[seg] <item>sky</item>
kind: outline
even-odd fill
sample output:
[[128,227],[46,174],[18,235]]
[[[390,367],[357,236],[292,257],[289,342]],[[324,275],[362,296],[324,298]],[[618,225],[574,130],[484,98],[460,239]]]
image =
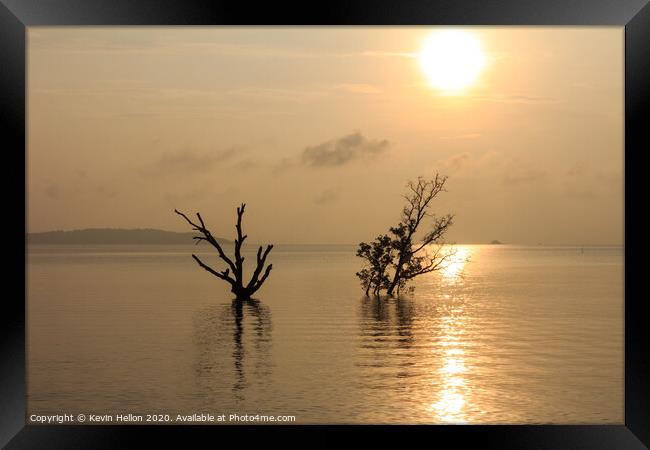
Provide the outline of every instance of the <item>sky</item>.
[[189,232],[187,224],[172,211],[199,212],[214,235],[233,238],[236,206],[245,201],[244,228],[251,242],[349,244],[370,240],[398,222],[407,181],[421,176],[448,175],[447,190],[434,200],[433,212],[456,214],[447,241],[463,244],[486,243],[496,239],[506,243],[538,245],[622,245],[624,220],[624,64],[623,27],[455,27],[479,45],[484,61],[474,79],[460,91],[448,92],[435,85],[422,64],[421,51],[428,39],[449,27],[28,27],[28,70],[27,219],[29,232],[91,228],[153,228]]

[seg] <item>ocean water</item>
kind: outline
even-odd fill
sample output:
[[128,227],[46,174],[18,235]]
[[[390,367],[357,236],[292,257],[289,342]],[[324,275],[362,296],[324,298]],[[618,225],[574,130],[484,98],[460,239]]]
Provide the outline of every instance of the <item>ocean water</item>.
[[416,279],[414,291],[400,299],[365,298],[354,274],[361,266],[353,246],[276,246],[268,257],[275,267],[265,286],[256,294],[259,301],[236,306],[225,283],[199,268],[189,255],[197,251],[209,263],[221,268],[215,255],[205,246],[82,247],[41,245],[28,248],[27,297],[28,414],[233,414],[294,415],[297,423],[506,423],[619,424],[624,422],[624,300],[623,247],[459,246],[456,260],[443,270]]

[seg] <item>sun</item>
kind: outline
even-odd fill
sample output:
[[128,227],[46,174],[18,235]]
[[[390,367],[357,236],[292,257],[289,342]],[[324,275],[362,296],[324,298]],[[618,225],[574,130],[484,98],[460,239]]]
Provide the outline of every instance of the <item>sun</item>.
[[480,40],[472,33],[458,30],[447,30],[434,33],[427,37],[421,49],[418,57],[420,65],[431,86],[437,89],[446,95],[457,95],[475,83],[486,63],[486,57],[483,51]]

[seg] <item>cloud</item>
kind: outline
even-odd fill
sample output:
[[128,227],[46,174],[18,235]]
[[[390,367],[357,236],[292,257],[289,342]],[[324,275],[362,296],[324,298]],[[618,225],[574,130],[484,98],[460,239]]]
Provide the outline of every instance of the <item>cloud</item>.
[[273,166],[272,171],[275,174],[279,174],[284,172],[296,166],[297,164],[295,160],[295,158],[283,157],[285,158],[280,159],[278,163]]
[[318,194],[314,199],[314,204],[321,206],[333,203],[339,199],[340,195],[340,188],[336,187],[337,188],[333,188],[327,189]]
[[314,89],[294,87],[290,88],[281,88],[248,87],[244,88],[234,89],[222,93],[222,95],[257,101],[276,101],[300,104],[309,104],[330,94],[326,89]]
[[364,158],[373,158],[383,153],[391,146],[387,140],[370,140],[364,137],[361,133],[357,131],[337,139],[329,141],[313,146],[308,147],[303,150],[301,157],[301,163],[306,166],[311,167],[335,167],[342,166],[356,160]]
[[509,171],[503,179],[504,184],[513,185],[523,184],[528,183],[534,182],[542,179],[546,176],[546,172],[541,170],[530,168],[519,168],[513,171]]
[[456,173],[467,166],[467,165],[472,163],[472,157],[467,153],[453,155],[439,162],[439,166],[444,172],[451,173]]
[[619,195],[616,185],[622,189],[623,185],[623,178],[622,173],[615,171],[607,171],[597,170],[585,163],[579,162],[570,167],[567,171],[564,185],[567,195],[571,198],[582,200],[590,200],[600,198],[607,195]]
[[316,52],[270,45],[243,44],[234,42],[216,42],[212,40],[196,40],[192,42],[179,42],[173,35],[165,36],[160,34],[152,33],[138,37],[132,37],[128,38],[124,35],[116,35],[100,30],[95,30],[92,34],[80,35],[74,32],[46,30],[48,31],[30,31],[30,48],[39,51],[51,51],[55,50],[61,53],[80,53],[130,55],[208,55],[255,58],[312,59],[320,57],[345,58],[369,57],[376,58],[416,58],[418,53],[408,52],[373,50],[346,52]]
[[500,151],[492,150],[479,153],[470,153],[466,152],[452,155],[437,162],[437,167],[445,173],[466,177],[486,177],[500,181],[504,185],[522,185],[542,181],[548,177],[548,171],[542,167],[541,163],[526,159],[522,159],[516,156],[509,156]]
[[157,169],[163,172],[172,171],[189,171],[191,172],[204,170],[208,168],[213,164],[214,160],[210,155],[201,155],[187,151],[183,152],[162,155],[156,164]]
[[205,185],[197,188],[185,191],[178,191],[166,192],[162,195],[166,202],[173,205],[179,203],[184,203],[189,201],[194,202],[205,198],[212,193],[209,186]]
[[257,167],[258,163],[251,159],[246,159],[233,164],[233,168],[239,171],[246,171]]
[[167,153],[162,155],[152,166],[141,169],[141,173],[147,175],[164,175],[182,173],[195,173],[204,172],[210,169],[219,163],[225,162],[231,160],[244,150],[241,148],[234,147],[214,152],[199,153],[189,150],[184,150],[173,153]]
[[192,55],[197,55],[292,59],[315,58],[320,56],[314,52],[295,50],[279,47],[208,41],[180,42],[172,36],[162,37],[153,33],[149,34],[145,37],[126,39],[124,35],[118,36],[97,30],[91,34],[81,35],[75,32],[49,31],[38,33],[30,32],[30,48],[37,51],[56,51],[60,53],[77,54],[114,54],[119,56],[128,55],[163,55],[168,56],[177,55],[181,56]]

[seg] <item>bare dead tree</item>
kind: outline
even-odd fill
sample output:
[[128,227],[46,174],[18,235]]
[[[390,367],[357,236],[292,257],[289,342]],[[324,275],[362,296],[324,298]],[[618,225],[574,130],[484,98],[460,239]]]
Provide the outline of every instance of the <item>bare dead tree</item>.
[[195,254],[191,255],[201,267],[218,278],[230,284],[232,293],[235,294],[237,300],[249,300],[254,293],[259,290],[268,277],[272,269],[272,263],[265,267],[267,257],[274,245],[267,245],[265,250],[261,245],[257,252],[256,267],[248,283],[244,283],[243,265],[245,258],[241,254],[242,245],[247,236],[242,231],[242,218],[246,205],[242,204],[237,210],[237,219],[236,226],[237,236],[234,242],[234,261],[226,255],[218,241],[206,227],[200,214],[196,213],[199,223],[192,222],[185,214],[175,209],[175,213],[181,216],[191,225],[193,230],[202,234],[193,238],[197,244],[202,241],[206,241],[216,249],[219,257],[229,266],[224,271],[218,271],[205,264]]

